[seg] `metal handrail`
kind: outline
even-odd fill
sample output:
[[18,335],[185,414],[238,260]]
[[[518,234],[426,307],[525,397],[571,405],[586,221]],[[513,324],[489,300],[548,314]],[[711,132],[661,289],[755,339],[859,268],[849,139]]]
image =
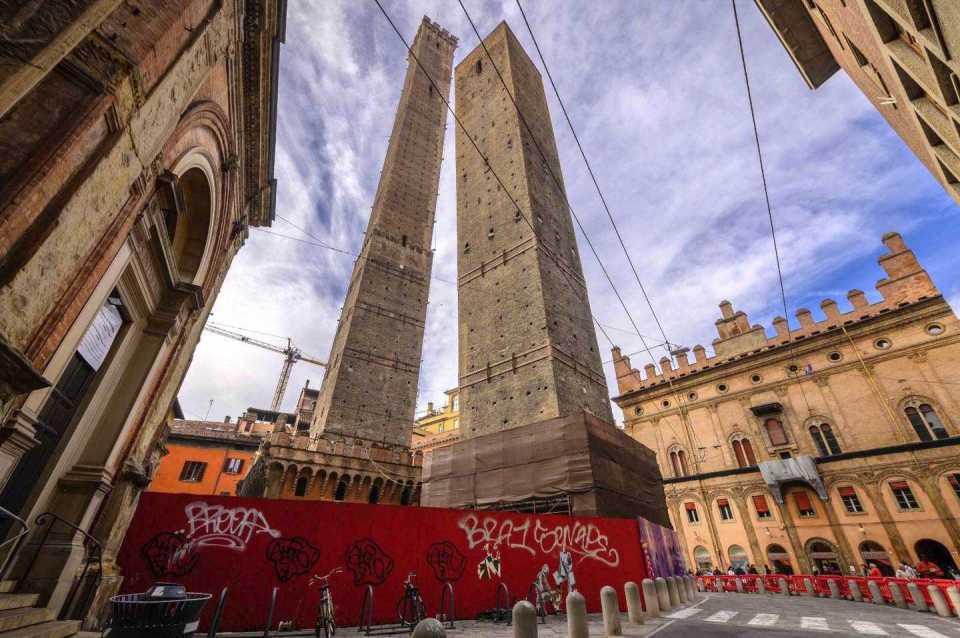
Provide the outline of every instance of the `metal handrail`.
[[[500,582],[497,588],[495,600],[495,623],[499,623],[505,621],[508,626],[512,624],[512,616],[510,608],[510,599],[509,590],[505,582]],[[504,603],[504,607],[499,606],[502,599]]]
[[374,591],[372,585],[367,584],[364,595],[361,607],[360,616],[358,626],[358,631],[361,631],[368,635],[372,629],[373,610],[374,598]]
[[268,638],[275,608],[278,590],[278,587],[274,586],[272,590],[271,598],[263,634],[262,633],[263,638]]
[[73,609],[74,598],[85,580],[90,567],[91,559],[96,558],[98,568],[94,584],[89,590],[87,597],[82,606],[85,612],[100,583],[103,572],[103,563],[102,559],[103,549],[100,541],[83,529],[52,512],[44,512],[37,516],[34,521],[36,528],[46,526],[38,544],[35,552],[23,573],[18,579],[15,591],[19,592],[21,587],[28,581],[28,577],[40,553],[44,548],[50,532],[56,523],[60,523],[80,534],[84,539],[84,547],[85,553],[83,570],[72,586],[61,609],[60,619],[66,619]]
[[0,515],[4,515],[12,519],[15,523],[19,523],[23,528],[21,532],[14,536],[0,543],[0,551],[7,545],[13,543],[13,547],[0,564],[0,580],[4,579],[7,571],[12,563],[12,558],[18,554],[23,538],[30,533],[30,527],[26,521],[0,505]]
[[225,606],[228,593],[228,587],[224,587],[221,592],[218,603],[211,622],[207,636],[207,638],[215,638],[218,630],[223,610]]

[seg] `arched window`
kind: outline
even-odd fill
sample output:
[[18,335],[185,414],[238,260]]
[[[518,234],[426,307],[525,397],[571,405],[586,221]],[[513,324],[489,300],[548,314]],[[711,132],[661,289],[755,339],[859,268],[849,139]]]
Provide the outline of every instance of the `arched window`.
[[841,453],[841,449],[837,440],[829,424],[823,423],[810,426],[809,431],[811,436],[820,456],[827,456]]
[[704,571],[712,568],[713,562],[709,551],[704,546],[697,546],[694,550],[693,554],[694,556],[694,560],[698,569]]
[[675,449],[670,452],[670,460],[673,471],[675,477],[681,477],[689,475],[685,452],[680,449]]
[[346,475],[339,480],[334,495],[334,500],[338,501],[342,501],[345,499],[348,487],[348,480]]
[[308,479],[306,476],[302,476],[297,479],[294,492],[296,497],[301,497],[305,496],[307,490],[308,484]]
[[732,567],[746,570],[748,566],[749,560],[746,552],[740,545],[731,545],[728,549],[728,555]]
[[785,445],[789,443],[785,430],[781,421],[775,418],[769,418],[765,421],[764,426],[770,441],[771,445],[776,446]]
[[921,441],[930,441],[936,439],[947,439],[949,435],[944,425],[931,405],[927,403],[918,401],[911,401],[904,410],[907,417],[916,433]]
[[757,465],[756,457],[749,439],[743,435],[737,435],[732,441],[732,447],[738,466],[740,468]]
[[410,504],[412,499],[413,487],[411,483],[407,483],[402,491],[400,500],[400,504],[405,506]]

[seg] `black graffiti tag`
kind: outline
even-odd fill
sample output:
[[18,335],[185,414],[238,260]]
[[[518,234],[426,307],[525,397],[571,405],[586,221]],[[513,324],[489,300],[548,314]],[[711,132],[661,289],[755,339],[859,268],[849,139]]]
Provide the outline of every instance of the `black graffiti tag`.
[[296,576],[309,572],[311,567],[316,563],[320,555],[320,551],[300,536],[291,538],[278,538],[272,541],[267,549],[266,557],[273,565],[275,573],[280,582],[284,583]]
[[451,541],[442,541],[430,545],[426,557],[426,561],[431,567],[436,578],[442,582],[457,581],[462,577],[466,562],[465,558],[458,548]]
[[190,551],[190,546],[186,538],[182,533],[166,532],[159,532],[141,547],[141,554],[155,577],[182,577],[191,571],[195,566],[199,558],[196,554]]
[[354,542],[348,549],[345,556],[346,564],[353,576],[355,586],[370,584],[376,586],[382,584],[392,572],[394,562],[373,540],[366,538]]

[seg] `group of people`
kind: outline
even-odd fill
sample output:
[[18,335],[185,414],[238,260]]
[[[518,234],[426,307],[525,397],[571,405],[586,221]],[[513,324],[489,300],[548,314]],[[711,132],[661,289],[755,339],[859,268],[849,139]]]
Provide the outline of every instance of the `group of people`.
[[[936,564],[925,559],[922,559],[914,566],[902,562],[892,575],[889,565],[885,571],[875,563],[861,564],[859,570],[853,565],[849,565],[849,576],[880,577],[893,575],[897,578],[908,579],[946,578],[960,580],[960,572],[951,567],[944,569]],[[773,569],[766,565],[759,570],[754,564],[730,566],[726,571],[711,567],[697,569],[696,576],[718,576],[722,575],[735,576],[764,574],[793,575],[793,569],[779,565]],[[819,567],[813,567],[812,574],[816,576],[821,575],[840,575],[840,569],[838,565],[832,563]]]

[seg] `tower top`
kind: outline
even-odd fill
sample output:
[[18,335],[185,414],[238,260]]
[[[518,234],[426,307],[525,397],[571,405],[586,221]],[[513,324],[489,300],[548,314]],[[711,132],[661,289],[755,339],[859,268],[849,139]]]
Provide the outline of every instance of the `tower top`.
[[432,21],[428,16],[424,15],[422,19],[421,29],[428,29],[434,33],[438,37],[448,42],[455,47],[458,45],[458,39],[437,23]]

